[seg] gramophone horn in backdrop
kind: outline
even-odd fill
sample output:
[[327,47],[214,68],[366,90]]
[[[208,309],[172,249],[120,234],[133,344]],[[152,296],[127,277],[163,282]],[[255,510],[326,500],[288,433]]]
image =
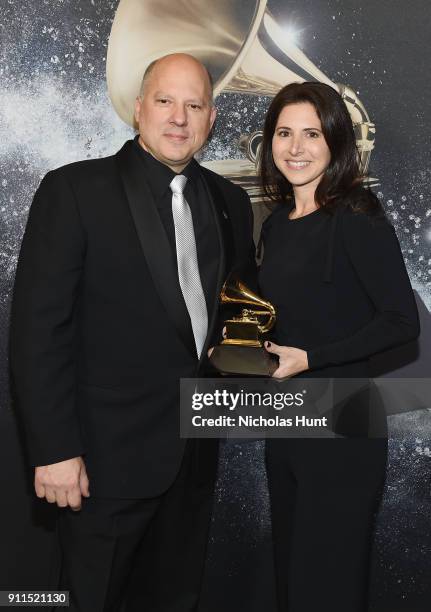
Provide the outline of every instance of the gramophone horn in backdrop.
[[[212,74],[215,85],[215,95],[225,92],[274,96],[285,84],[309,80],[324,82],[340,92],[352,117],[363,170],[367,169],[371,152],[374,146],[375,128],[366,110],[354,91],[346,85],[333,83],[294,43],[288,30],[283,29],[266,9],[267,0],[250,0],[246,2],[230,0],[120,0],[110,34],[107,57],[107,81],[109,94],[116,111],[125,122],[133,126],[134,100],[138,94],[143,73],[150,62],[166,54],[178,52],[190,53],[202,61]],[[255,199],[260,195],[255,191],[256,161],[259,150],[259,131],[241,136],[241,146],[248,160],[223,160],[204,164],[248,187]]]

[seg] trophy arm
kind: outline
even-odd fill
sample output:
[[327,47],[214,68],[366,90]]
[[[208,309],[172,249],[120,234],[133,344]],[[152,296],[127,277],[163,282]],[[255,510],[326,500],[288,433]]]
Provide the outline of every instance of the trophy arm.
[[276,319],[275,313],[273,314],[271,313],[268,320],[266,324],[262,325],[259,325],[259,330],[262,334],[266,333],[272,329],[275,323]]
[[266,323],[258,325],[259,332],[262,334],[266,333],[272,329],[275,323],[276,319],[275,309],[272,305],[268,304],[268,310],[262,311],[253,310],[248,313],[259,316],[267,316],[268,320]]

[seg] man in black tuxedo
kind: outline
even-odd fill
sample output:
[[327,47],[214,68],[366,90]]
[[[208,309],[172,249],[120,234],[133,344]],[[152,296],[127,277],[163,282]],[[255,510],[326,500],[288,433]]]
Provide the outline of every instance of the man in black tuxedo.
[[111,157],[74,163],[48,173],[42,181],[32,204],[18,265],[12,314],[11,359],[19,412],[23,425],[29,457],[35,468],[35,494],[60,507],[59,531],[63,557],[62,588],[70,589],[72,610],[118,612],[130,581],[146,577],[138,610],[184,612],[196,609],[202,575],[218,453],[213,441],[187,441],[179,438],[179,379],[201,373],[217,327],[219,290],[231,268],[253,267],[251,203],[243,190],[199,165],[192,157],[205,143],[216,116],[208,72],[195,58],[180,53],[158,59],[147,69],[134,111],[140,134]]

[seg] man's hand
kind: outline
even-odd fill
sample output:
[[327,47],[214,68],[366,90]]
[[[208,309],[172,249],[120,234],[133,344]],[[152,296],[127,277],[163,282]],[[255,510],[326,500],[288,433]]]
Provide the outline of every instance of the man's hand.
[[81,496],[89,497],[89,483],[84,462],[81,456],[45,466],[39,466],[35,468],[35,491],[38,498],[45,498],[50,503],[56,503],[60,507],[65,507],[69,506],[74,510],[81,510]]
[[279,379],[290,377],[309,369],[307,354],[307,352],[301,349],[292,347],[280,346],[272,342],[265,342],[265,349],[270,353],[276,354],[279,358],[279,366],[272,376]]

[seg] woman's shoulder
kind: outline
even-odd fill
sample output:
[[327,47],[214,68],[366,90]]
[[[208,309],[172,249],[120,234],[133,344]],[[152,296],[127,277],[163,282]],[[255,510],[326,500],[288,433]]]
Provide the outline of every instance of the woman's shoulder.
[[369,186],[361,182],[350,187],[339,200],[341,205],[347,209],[351,209],[354,212],[363,212],[369,214],[370,216],[379,214],[383,212],[383,208],[379,199]]
[[341,215],[341,235],[346,248],[350,251],[356,250],[362,252],[372,248],[372,244],[379,244],[383,250],[385,245],[398,243],[395,230],[392,224],[388,218],[380,202],[375,195],[366,188],[362,188],[361,192],[358,189],[355,195],[352,194],[348,200],[346,200],[340,208]]
[[338,206],[338,209],[343,221],[343,225],[352,228],[360,229],[370,227],[392,226],[379,199],[369,188],[362,185],[357,185],[351,189]]

